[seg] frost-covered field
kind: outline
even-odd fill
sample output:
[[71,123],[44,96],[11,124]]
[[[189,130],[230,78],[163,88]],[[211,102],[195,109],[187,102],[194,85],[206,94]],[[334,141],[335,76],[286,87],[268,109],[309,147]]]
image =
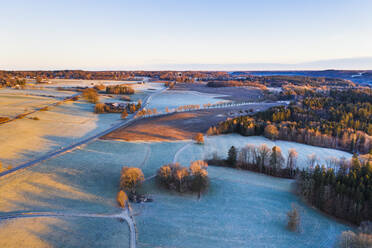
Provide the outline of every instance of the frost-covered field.
[[216,95],[203,93],[192,91],[177,91],[171,90],[173,91],[167,91],[161,94],[157,95],[153,97],[151,103],[149,104],[149,108],[157,108],[158,111],[164,111],[166,107],[173,109],[184,105],[199,104],[201,105],[209,103],[213,104],[219,102],[230,102],[228,101],[217,98],[223,95]]
[[[293,247],[329,247],[340,233],[349,227],[340,224],[301,204],[295,195],[290,193],[290,180],[272,178],[259,174],[219,167],[210,166],[211,190],[198,201],[195,196],[188,195],[182,196],[157,188],[152,179],[144,184],[143,190],[148,192],[155,201],[151,203],[133,205],[139,235],[137,247]],[[187,142],[136,143],[100,140],[81,147],[81,148],[46,161],[39,165],[4,179],[0,182],[0,211],[60,211],[80,213],[99,213],[112,214],[120,211],[115,200],[122,166],[141,167],[146,177],[152,176],[160,166],[175,160],[187,165],[192,160],[203,158],[205,151],[216,147],[220,150],[230,147],[234,136],[208,137],[206,145],[202,146]],[[93,237],[90,230],[103,230],[98,239],[116,247],[120,241],[116,234],[121,235],[123,242],[128,239],[126,223],[116,224],[115,220],[109,220],[107,225],[95,220],[78,220],[85,223],[83,229],[76,233],[82,241]],[[76,247],[75,236],[68,240],[64,238],[65,225],[74,226],[77,222],[61,219],[50,230],[43,233],[34,232],[33,235],[43,241],[50,240],[65,247]],[[293,201],[301,206],[303,222],[301,233],[291,233],[285,229],[286,215]],[[21,225],[20,232],[14,232],[18,238],[24,231],[34,229],[34,223],[27,220],[14,220],[0,223],[0,234],[13,225]],[[54,234],[53,229],[59,227],[62,231]],[[90,247],[102,247],[98,241]],[[216,143],[212,145],[214,138]]]
[[19,96],[21,95],[26,96],[38,96],[53,97],[57,99],[58,100],[71,96],[77,93],[78,92],[70,91],[63,91],[57,90],[54,88],[47,88],[41,87],[43,88],[38,88],[34,87],[36,88],[17,89],[5,88],[0,90],[0,96],[5,96],[3,95],[10,96],[8,95]]
[[[290,181],[266,176],[250,172],[218,167],[209,167],[209,175],[211,179],[210,190],[199,201],[196,196],[183,196],[158,189],[153,182],[147,183],[146,189],[154,199],[153,203],[135,205],[135,210],[140,214],[135,217],[139,234],[138,248],[153,247],[201,247],[205,248],[226,247],[237,247],[308,248],[318,247],[323,248],[328,248],[332,246],[342,231],[349,228],[324,216],[312,209],[302,204],[290,191]],[[286,213],[291,207],[292,202],[300,205],[302,221],[300,233],[292,233],[286,229]]]

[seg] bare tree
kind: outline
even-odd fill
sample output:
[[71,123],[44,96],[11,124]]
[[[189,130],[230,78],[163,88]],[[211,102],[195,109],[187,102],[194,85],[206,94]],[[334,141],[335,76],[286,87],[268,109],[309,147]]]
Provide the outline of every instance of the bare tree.
[[267,160],[268,160],[270,154],[270,150],[268,146],[266,144],[263,144],[258,148],[258,152],[257,161],[259,165],[261,173],[262,172],[262,168],[267,164]]
[[297,161],[298,155],[297,151],[293,148],[291,148],[291,150],[290,148],[288,152],[287,163],[287,168],[291,170],[290,175],[292,176],[293,172],[297,166]]

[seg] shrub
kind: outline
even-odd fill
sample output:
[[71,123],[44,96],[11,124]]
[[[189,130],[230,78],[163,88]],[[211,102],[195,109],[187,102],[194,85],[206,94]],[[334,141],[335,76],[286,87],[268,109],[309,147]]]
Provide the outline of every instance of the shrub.
[[121,118],[124,119],[128,116],[128,114],[126,110],[124,110],[121,114]]
[[49,109],[49,107],[47,106],[44,107],[39,110],[42,111],[48,111]]
[[128,197],[126,193],[122,190],[120,190],[117,195],[117,201],[119,205],[121,208],[125,208],[128,201]]
[[103,103],[97,103],[96,102],[94,111],[96,114],[100,114],[105,113],[105,104]]
[[5,117],[0,117],[0,123],[9,121],[10,119],[11,118]]
[[195,140],[197,144],[204,144],[204,137],[202,133],[198,133],[194,136],[194,140]]
[[288,229],[294,232],[299,230],[300,222],[300,216],[299,212],[297,208],[294,204],[292,204],[292,208],[287,214],[288,221],[287,225]]
[[99,96],[96,90],[92,88],[86,88],[85,90],[84,88],[82,95],[84,99],[91,103],[97,103],[99,100]]

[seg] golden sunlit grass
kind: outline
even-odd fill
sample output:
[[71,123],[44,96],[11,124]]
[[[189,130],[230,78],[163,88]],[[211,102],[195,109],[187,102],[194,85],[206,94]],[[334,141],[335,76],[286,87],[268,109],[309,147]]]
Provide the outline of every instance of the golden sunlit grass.
[[64,221],[56,218],[32,218],[28,219],[8,220],[2,222],[0,225],[0,247],[17,247],[40,248],[48,248],[53,246],[41,238],[46,235],[51,231],[49,227],[52,225],[57,225],[61,226]]
[[33,96],[29,95],[27,96],[23,95],[9,94],[0,94],[0,111],[1,115],[8,117],[14,117],[25,112],[25,110],[30,111],[52,103],[56,101],[56,100],[50,98],[37,96]]
[[[12,122],[0,125],[0,160],[11,160],[13,165],[33,156],[39,155],[46,152],[59,144],[59,140],[63,141],[64,138],[80,137],[87,133],[95,128],[98,117],[93,114],[85,115],[63,113],[63,107],[55,107],[51,111],[41,112],[32,115],[32,117],[41,119],[36,122],[34,120],[26,118]],[[64,104],[64,106],[68,106],[73,103],[69,102]]]
[[[56,205],[53,199],[60,198],[74,199],[86,201],[97,200],[97,196],[83,192],[79,189],[67,184],[55,174],[42,173],[30,171],[25,171],[22,175],[14,177],[7,178],[0,183],[1,192],[0,197],[0,211],[7,212],[17,210],[22,210],[27,209],[27,206],[32,206],[47,207],[53,209],[57,209],[61,206]],[[58,173],[67,173],[75,175],[79,175],[79,171],[68,169],[70,170],[59,170]]]

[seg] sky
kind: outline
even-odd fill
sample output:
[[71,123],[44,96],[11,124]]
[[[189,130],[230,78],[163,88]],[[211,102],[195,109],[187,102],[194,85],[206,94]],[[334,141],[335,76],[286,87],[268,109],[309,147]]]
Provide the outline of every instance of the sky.
[[372,0],[179,0],[86,0],[0,0],[0,69],[45,69],[127,70],[136,69],[152,70],[165,69],[248,69],[372,69]]

